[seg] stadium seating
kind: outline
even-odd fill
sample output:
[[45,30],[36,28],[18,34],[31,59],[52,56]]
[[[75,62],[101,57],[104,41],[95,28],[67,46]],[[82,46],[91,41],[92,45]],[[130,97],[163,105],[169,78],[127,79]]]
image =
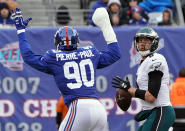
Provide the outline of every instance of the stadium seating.
[[31,26],[57,26],[55,19],[57,8],[62,5],[65,5],[67,8],[68,6],[70,16],[72,19],[70,25],[84,25],[84,23],[83,14],[84,10],[80,10],[80,5],[79,0],[28,0],[17,0],[23,12],[25,18],[26,17],[32,17],[33,19]]

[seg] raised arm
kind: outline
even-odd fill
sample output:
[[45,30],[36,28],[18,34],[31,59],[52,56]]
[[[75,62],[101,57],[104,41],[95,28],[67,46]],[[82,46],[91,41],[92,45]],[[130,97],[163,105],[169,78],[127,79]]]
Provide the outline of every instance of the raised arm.
[[29,65],[38,70],[43,72],[51,74],[50,73],[49,69],[47,65],[47,64],[44,59],[41,55],[38,55],[34,54],[32,50],[31,49],[30,45],[27,40],[26,38],[25,31],[26,28],[30,20],[32,20],[33,19],[29,17],[28,19],[24,20],[23,19],[21,11],[18,7],[16,10],[16,13],[13,9],[12,12],[12,18],[14,21],[17,31],[18,38],[19,42],[19,46],[21,53],[22,56],[25,63],[29,64]]
[[112,64],[118,60],[120,59],[121,55],[120,47],[119,47],[115,32],[114,31],[111,25],[110,21],[109,16],[106,9],[104,8],[97,8],[94,13],[92,19],[96,26],[98,26],[101,30],[103,34],[104,38],[107,43],[108,47],[108,50],[103,52],[100,52],[100,58],[98,66],[98,68],[102,68]]

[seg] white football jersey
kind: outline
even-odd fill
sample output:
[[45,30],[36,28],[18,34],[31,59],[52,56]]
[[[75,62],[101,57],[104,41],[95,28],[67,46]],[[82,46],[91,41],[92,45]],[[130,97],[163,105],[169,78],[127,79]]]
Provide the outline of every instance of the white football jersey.
[[153,103],[148,102],[143,100],[141,100],[141,102],[143,106],[143,110],[146,110],[151,109],[155,107],[163,106],[167,106],[171,105],[169,93],[169,87],[168,89],[169,81],[169,71],[167,63],[165,58],[163,55],[156,53],[155,53],[152,55],[147,57],[141,64],[138,68],[137,73],[137,83],[139,87],[139,89],[146,90],[148,90],[148,84],[149,78],[148,74],[153,71],[155,70],[159,70],[159,71],[163,72],[162,80],[161,81],[161,85],[156,101]]

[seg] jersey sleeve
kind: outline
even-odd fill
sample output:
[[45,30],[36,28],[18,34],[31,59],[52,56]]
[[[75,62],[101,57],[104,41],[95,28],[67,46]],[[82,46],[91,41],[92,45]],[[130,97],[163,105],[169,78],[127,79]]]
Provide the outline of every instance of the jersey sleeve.
[[149,73],[155,71],[159,71],[163,72],[164,62],[164,60],[160,58],[159,58],[154,57],[150,59],[149,70],[148,74]]
[[149,78],[148,85],[148,91],[156,98],[157,98],[159,91],[161,87],[162,77],[163,77],[163,73],[165,66],[165,58],[160,55],[156,55],[158,56],[154,55],[156,56],[151,57],[149,63],[150,63],[149,66],[149,70],[148,74]]
[[38,55],[34,54],[34,53],[31,49],[30,45],[27,40],[24,32],[19,34],[18,35],[19,42],[19,46],[21,53],[21,54],[25,63],[38,70],[42,72],[44,72],[50,74],[51,74],[51,72],[46,61],[42,55]]
[[98,67],[96,68],[103,68],[108,66],[112,64],[120,59],[121,55],[120,46],[119,48],[118,42],[113,42],[115,43],[108,44],[107,51],[103,51],[99,52],[100,56],[98,64]]

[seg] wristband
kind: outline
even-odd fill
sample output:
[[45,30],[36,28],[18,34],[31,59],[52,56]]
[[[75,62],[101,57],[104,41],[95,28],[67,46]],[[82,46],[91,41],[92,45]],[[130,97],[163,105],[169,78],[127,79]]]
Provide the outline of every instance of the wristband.
[[19,34],[25,32],[25,29],[20,29],[22,30],[17,30],[17,34]]
[[146,91],[144,90],[136,89],[135,93],[135,97],[139,98],[143,100],[145,100],[145,95]]

